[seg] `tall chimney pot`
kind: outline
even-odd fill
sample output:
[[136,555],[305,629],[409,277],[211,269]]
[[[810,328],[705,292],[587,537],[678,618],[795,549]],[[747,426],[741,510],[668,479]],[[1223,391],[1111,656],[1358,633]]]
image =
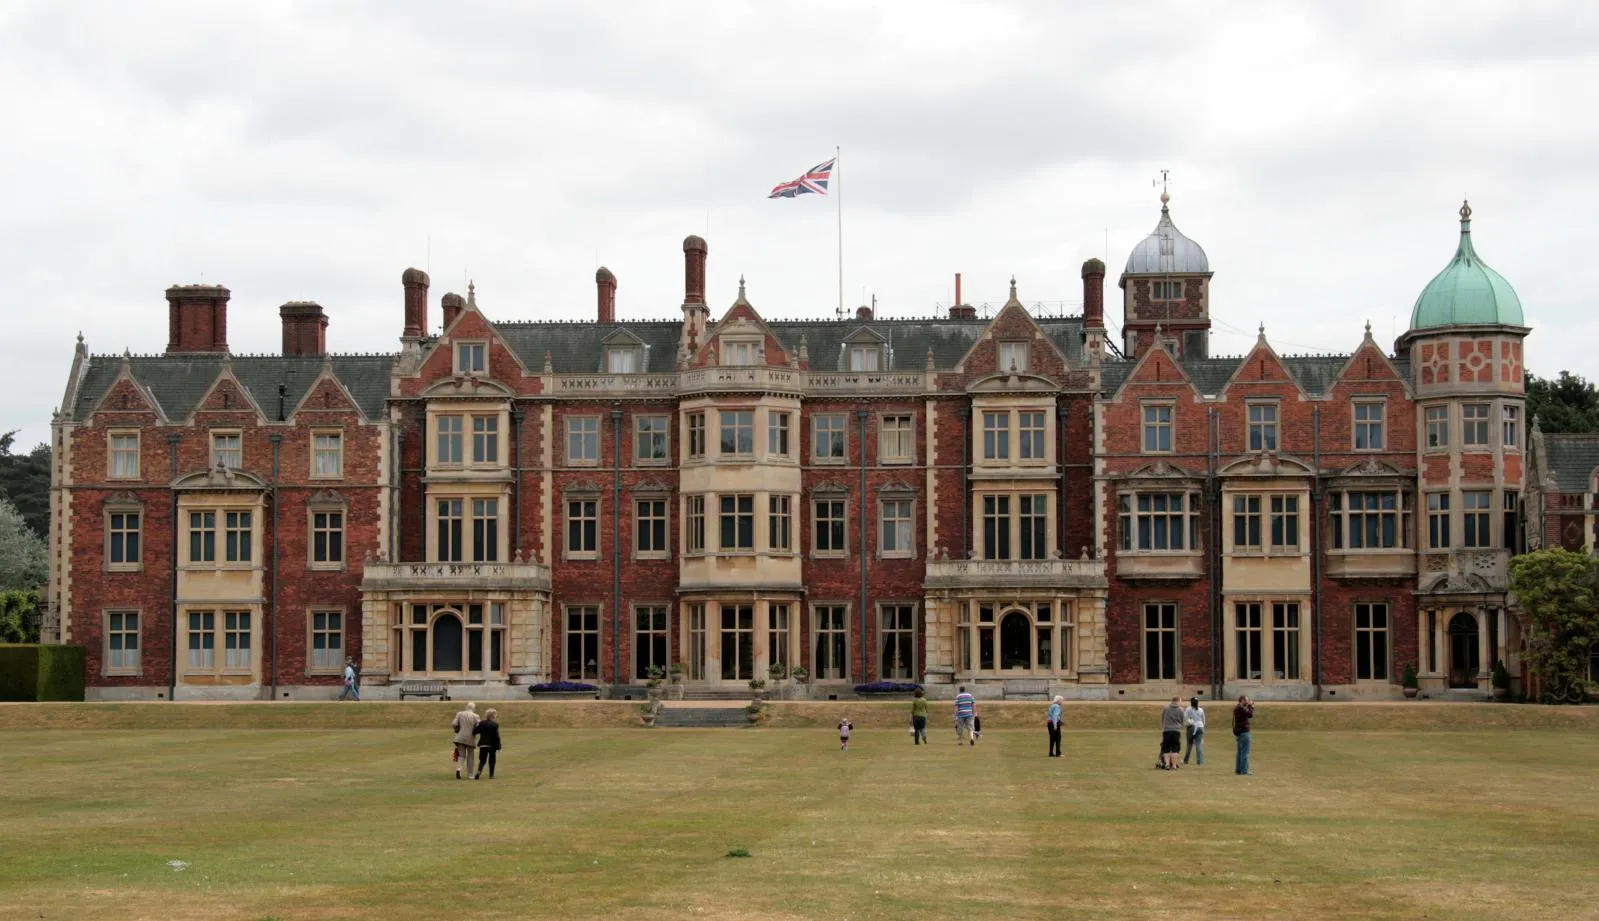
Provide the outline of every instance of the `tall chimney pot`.
[[169,341],[166,352],[173,353],[212,352],[227,352],[227,306],[231,293],[226,287],[215,285],[175,285],[166,290],[166,297],[169,303]]
[[416,268],[408,268],[402,274],[402,283],[405,292],[404,301],[404,324],[402,338],[421,338],[427,334],[427,298],[430,281],[428,274]]
[[683,241],[683,249],[685,256],[685,304],[705,304],[705,279],[708,245],[704,239],[696,235],[690,235]]
[[1104,283],[1106,268],[1103,262],[1095,257],[1083,262],[1081,273],[1083,284],[1083,319],[1085,328],[1104,329],[1103,309]]
[[287,356],[320,356],[326,353],[325,335],[328,320],[321,305],[307,301],[284,303],[279,309],[282,323],[282,355]]
[[448,329],[453,323],[465,306],[465,299],[460,295],[452,292],[444,294],[441,301],[443,329]]
[[615,323],[615,305],[617,282],[615,275],[607,268],[602,266],[596,271],[597,299],[597,318],[599,323]]

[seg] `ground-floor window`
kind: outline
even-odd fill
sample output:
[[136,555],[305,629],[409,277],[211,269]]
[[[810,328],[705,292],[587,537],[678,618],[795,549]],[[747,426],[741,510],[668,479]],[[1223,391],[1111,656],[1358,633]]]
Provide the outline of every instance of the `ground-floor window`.
[[879,649],[880,653],[879,678],[911,680],[916,676],[916,606],[912,604],[885,604],[880,607]]
[[599,658],[600,634],[598,605],[567,606],[565,616],[565,678],[569,680],[597,680],[599,676]]
[[505,607],[503,602],[467,603],[434,602],[396,605],[395,637],[396,665],[399,672],[414,674],[501,674],[506,670],[505,635],[506,626]]
[[768,652],[770,665],[779,667],[782,674],[786,676],[789,670],[790,607],[786,604],[768,604]]
[[669,646],[668,611],[667,606],[640,606],[635,608],[634,677],[638,680],[647,680],[652,667],[664,671],[668,668]]
[[706,676],[706,635],[707,631],[706,612],[706,605],[702,603],[688,605],[688,679],[693,680],[704,680]]
[[1240,680],[1275,681],[1303,681],[1304,633],[1302,629],[1301,604],[1293,601],[1240,601],[1233,604],[1234,678]]
[[839,680],[847,677],[847,608],[843,605],[817,605],[812,609],[815,626],[814,660],[813,677],[823,680]]
[[344,645],[343,638],[343,613],[338,611],[313,611],[310,615],[310,658],[308,665],[311,672],[336,672],[341,670]]
[[140,648],[139,611],[109,611],[106,616],[106,658],[104,668],[107,673],[137,674],[140,669]]
[[1074,660],[1075,634],[1070,603],[1063,601],[1020,601],[998,602],[964,602],[957,626],[956,644],[962,648],[958,654],[963,670],[970,671],[974,661],[978,672],[1071,672]]
[[749,604],[719,605],[721,626],[720,634],[721,676],[723,680],[749,680],[754,678],[754,606]]
[[1355,680],[1388,680],[1390,676],[1390,637],[1389,606],[1385,603],[1356,603],[1355,608]]
[[1145,681],[1177,681],[1179,664],[1178,649],[1178,609],[1175,603],[1150,603],[1143,606],[1143,676]]
[[[187,673],[247,673],[252,669],[253,627],[252,611],[191,611],[186,616]],[[219,647],[224,651],[219,664],[216,652]]]

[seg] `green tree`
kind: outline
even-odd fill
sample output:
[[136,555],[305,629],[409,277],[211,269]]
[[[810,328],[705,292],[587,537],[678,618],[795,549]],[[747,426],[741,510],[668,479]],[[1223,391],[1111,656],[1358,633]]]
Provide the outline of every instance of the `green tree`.
[[1530,373],[1525,376],[1526,406],[1529,418],[1536,418],[1542,432],[1575,433],[1599,432],[1599,389],[1579,375],[1561,371],[1556,379],[1544,379]]
[[31,530],[41,538],[45,538],[48,531],[50,511],[49,501],[51,452],[50,446],[42,442],[27,454],[12,454],[16,430],[0,434],[0,498],[7,498],[22,515]]
[[0,595],[0,643],[38,643],[40,638],[37,611],[40,599],[38,593],[33,591],[2,591]]
[[15,507],[7,500],[0,498],[0,591],[28,591],[42,588],[48,580],[48,558],[45,540],[31,530]]
[[1581,702],[1588,688],[1587,669],[1591,652],[1599,642],[1599,561],[1587,554],[1548,548],[1511,559],[1511,588],[1531,625],[1526,647],[1526,662],[1537,677],[1545,703]]

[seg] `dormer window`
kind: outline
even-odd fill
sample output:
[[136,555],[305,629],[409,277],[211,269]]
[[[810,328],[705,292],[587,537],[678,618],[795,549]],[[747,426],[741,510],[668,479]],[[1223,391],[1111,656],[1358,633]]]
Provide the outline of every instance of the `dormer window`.
[[1182,283],[1177,281],[1157,281],[1152,283],[1152,301],[1163,301],[1180,300],[1182,296]]
[[1027,371],[1029,352],[1027,342],[1014,341],[998,343],[999,372]]
[[875,372],[881,370],[883,364],[881,347],[876,345],[856,345],[849,348],[849,370],[853,372]]
[[721,364],[725,366],[748,366],[757,364],[759,355],[759,342],[752,340],[741,341],[723,339],[720,344]]
[[482,374],[486,373],[487,360],[486,356],[487,344],[482,342],[457,342],[455,350],[456,363],[455,374]]
[[635,348],[614,347],[607,350],[607,369],[610,374],[629,374],[638,373],[641,365],[639,350]]

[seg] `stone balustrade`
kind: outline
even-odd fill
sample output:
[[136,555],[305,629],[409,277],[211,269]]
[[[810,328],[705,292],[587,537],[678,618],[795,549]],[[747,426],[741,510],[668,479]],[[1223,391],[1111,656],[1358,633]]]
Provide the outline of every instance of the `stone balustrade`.
[[1053,559],[1049,560],[929,560],[926,565],[924,586],[929,589],[974,588],[1104,588],[1107,584],[1104,562],[1098,559],[1077,560]]

